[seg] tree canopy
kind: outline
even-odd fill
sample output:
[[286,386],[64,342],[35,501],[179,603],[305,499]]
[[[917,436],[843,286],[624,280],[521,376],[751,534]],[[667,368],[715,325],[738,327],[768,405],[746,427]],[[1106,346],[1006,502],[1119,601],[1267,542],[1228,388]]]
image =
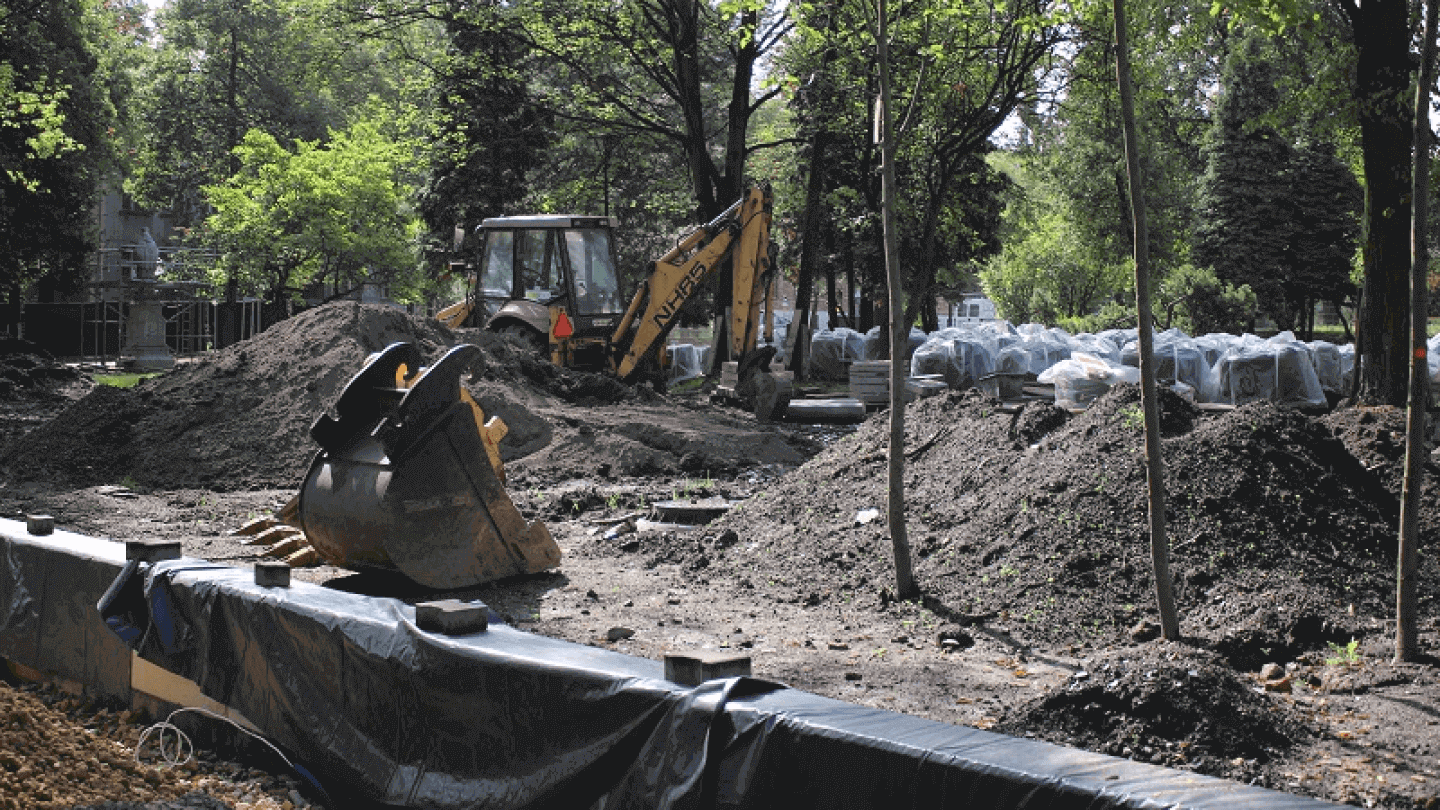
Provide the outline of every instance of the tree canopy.
[[205,234],[224,250],[222,268],[244,286],[276,302],[317,280],[328,280],[344,292],[368,281],[386,284],[397,300],[415,300],[423,284],[416,279],[410,244],[418,231],[418,219],[406,215],[412,192],[402,181],[408,160],[402,145],[385,138],[372,123],[361,123],[344,132],[332,132],[327,141],[296,141],[292,151],[263,130],[250,129],[235,152],[239,170],[223,183],[204,187],[206,199],[215,212],[205,221]]
[[[806,2],[659,0],[475,3],[468,0],[167,0],[148,23],[141,0],[18,1],[0,8],[0,153],[7,299],[56,293],[81,281],[90,240],[87,209],[101,185],[121,182],[132,195],[226,252],[227,282],[275,297],[319,277],[341,288],[379,278],[413,298],[453,260],[454,234],[486,216],[532,211],[606,213],[620,217],[622,264],[632,277],[680,231],[710,219],[755,178],[776,186],[779,268],[812,295],[815,279],[829,280],[827,308],[870,326],[880,287],[880,165],[872,134],[877,81],[873,7],[862,0]],[[1159,317],[1213,323],[1242,311],[1247,287],[1276,326],[1305,326],[1316,299],[1353,302],[1361,281],[1362,394],[1379,401],[1404,388],[1405,197],[1412,39],[1407,6],[1310,0],[1305,3],[1185,3],[1131,8],[1140,153],[1155,287],[1177,303]],[[905,275],[905,319],[933,328],[937,301],[985,286],[1009,316],[1085,327],[1111,323],[1127,298],[1130,231],[1109,16],[1103,5],[1011,0],[984,5],[911,0],[894,5],[889,22],[895,102],[896,234]],[[339,206],[287,204],[266,211],[268,170]],[[350,161],[360,142],[377,159],[355,163],[349,179],[327,163]],[[385,209],[359,214],[356,199]]]

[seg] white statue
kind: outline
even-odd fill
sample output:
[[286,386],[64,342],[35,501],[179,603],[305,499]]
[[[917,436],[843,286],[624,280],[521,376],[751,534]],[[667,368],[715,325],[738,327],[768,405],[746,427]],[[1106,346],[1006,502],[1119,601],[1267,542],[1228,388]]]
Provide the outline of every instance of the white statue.
[[148,228],[143,226],[140,242],[137,248],[138,265],[136,274],[136,278],[147,279],[154,279],[159,261],[159,249]]

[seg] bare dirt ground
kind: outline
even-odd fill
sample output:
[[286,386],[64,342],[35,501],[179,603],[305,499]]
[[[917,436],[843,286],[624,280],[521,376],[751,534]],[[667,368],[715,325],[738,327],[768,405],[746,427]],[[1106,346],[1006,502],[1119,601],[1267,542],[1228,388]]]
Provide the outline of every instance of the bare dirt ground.
[[[337,303],[278,325],[256,338],[126,391],[89,387],[84,379],[20,375],[0,396],[0,515],[50,513],[69,530],[117,538],[180,538],[187,554],[245,565],[259,553],[228,534],[243,521],[274,511],[297,490],[315,448],[305,432],[367,355],[398,339],[415,342],[432,355],[455,342],[477,342],[491,360],[469,387],[485,408],[511,425],[503,448],[511,495],[525,514],[546,520],[566,556],[557,571],[445,595],[481,598],[522,629],[657,659],[670,649],[727,648],[749,652],[756,676],[866,705],[1052,741],[1361,806],[1440,808],[1440,572],[1433,557],[1440,521],[1433,463],[1427,468],[1420,584],[1422,662],[1392,664],[1393,584],[1403,413],[1357,408],[1310,416],[1262,405],[1204,414],[1175,398],[1163,401],[1170,537],[1183,640],[1157,641],[1137,389],[1120,387],[1077,416],[1037,401],[1015,411],[971,392],[924,400],[907,409],[907,520],[924,598],[895,601],[885,516],[885,416],[852,431],[757,423],[747,414],[707,403],[703,392],[662,396],[593,375],[559,372],[482,333],[458,333],[381,308]],[[700,529],[630,529],[624,518],[649,518],[655,502],[712,496],[738,502],[729,514]],[[335,587],[412,600],[435,597],[396,577],[318,566],[296,574]]]

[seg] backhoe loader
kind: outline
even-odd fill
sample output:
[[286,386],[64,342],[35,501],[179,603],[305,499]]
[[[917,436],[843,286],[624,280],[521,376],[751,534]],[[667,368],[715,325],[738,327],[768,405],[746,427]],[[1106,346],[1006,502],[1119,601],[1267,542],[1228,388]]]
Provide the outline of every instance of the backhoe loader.
[[768,372],[774,348],[758,347],[760,304],[768,292],[773,274],[770,239],[773,200],[769,188],[755,186],[712,221],[681,237],[670,251],[652,263],[648,275],[623,307],[612,246],[610,218],[555,215],[488,218],[479,226],[478,266],[466,299],[438,313],[439,320],[453,326],[481,326],[490,331],[516,336],[561,367],[611,372],[626,382],[662,378],[666,360],[664,346],[681,307],[723,262],[732,261],[732,289],[716,293],[728,300],[728,322],[722,325],[728,339],[719,346],[723,359],[737,362],[736,394],[763,419],[779,418],[789,400],[789,381]]

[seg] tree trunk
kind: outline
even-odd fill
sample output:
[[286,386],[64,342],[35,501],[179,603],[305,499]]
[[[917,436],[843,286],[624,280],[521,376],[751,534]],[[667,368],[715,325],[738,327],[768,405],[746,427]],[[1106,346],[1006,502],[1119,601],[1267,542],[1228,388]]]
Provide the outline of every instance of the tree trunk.
[[1427,343],[1428,332],[1427,281],[1429,258],[1426,238],[1428,205],[1430,130],[1429,111],[1437,32],[1437,0],[1427,0],[1425,7],[1425,32],[1414,106],[1411,245],[1412,261],[1410,295],[1411,350],[1410,357],[1406,447],[1397,560],[1397,620],[1395,661],[1414,661],[1419,655],[1417,583],[1420,496],[1424,481],[1425,442],[1428,378]]
[[1128,36],[1123,0],[1113,0],[1116,52],[1116,68],[1121,100],[1128,187],[1133,220],[1137,312],[1149,503],[1150,546],[1162,635],[1167,640],[1179,640],[1179,627],[1169,563],[1169,548],[1165,519],[1165,494],[1160,442],[1155,362],[1153,354],[1153,319],[1151,315],[1148,231],[1143,184],[1141,180],[1131,75],[1128,54]]
[[897,186],[894,162],[895,149],[890,110],[891,104],[886,0],[878,0],[877,40],[880,82],[879,137],[881,150],[883,243],[889,295],[891,367],[890,382],[890,431],[888,451],[888,488],[887,515],[896,572],[897,597],[902,600],[919,598],[919,588],[914,578],[905,517],[904,474],[904,378],[902,364],[909,333],[902,316],[903,299],[894,210]]
[[1408,370],[1409,261],[1411,112],[1404,101],[1410,78],[1408,3],[1393,2],[1361,2],[1349,11],[1357,51],[1356,74],[1365,186],[1364,234],[1362,244],[1364,270],[1363,303],[1357,326],[1362,335],[1357,373],[1360,379],[1359,399],[1363,404],[1405,406]]
[[792,345],[796,348],[786,362],[797,380],[802,379],[805,365],[805,352],[809,342],[800,339],[803,331],[810,327],[809,302],[812,297],[815,272],[822,234],[821,221],[821,202],[823,191],[826,144],[826,134],[822,129],[816,131],[812,137],[805,205],[801,230],[801,244],[794,315],[790,328],[795,337]]

